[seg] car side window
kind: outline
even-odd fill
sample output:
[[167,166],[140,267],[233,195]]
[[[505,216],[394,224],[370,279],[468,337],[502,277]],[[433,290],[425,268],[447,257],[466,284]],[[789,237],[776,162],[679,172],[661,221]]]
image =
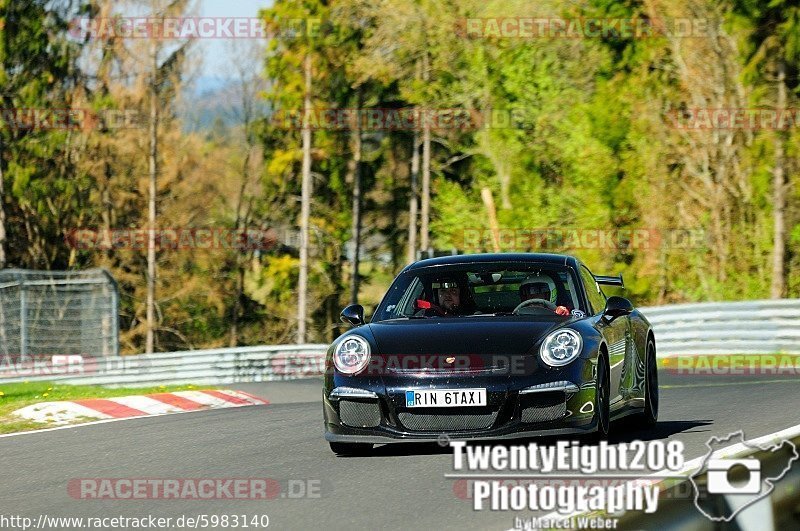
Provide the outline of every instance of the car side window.
[[580,272],[586,291],[589,302],[592,308],[592,313],[596,314],[600,312],[605,308],[606,298],[600,289],[592,274],[585,266],[581,266]]
[[397,308],[389,309],[393,318],[398,317],[408,317],[414,314],[416,310],[415,305],[415,301],[422,296],[424,287],[421,281],[415,277],[396,307]]

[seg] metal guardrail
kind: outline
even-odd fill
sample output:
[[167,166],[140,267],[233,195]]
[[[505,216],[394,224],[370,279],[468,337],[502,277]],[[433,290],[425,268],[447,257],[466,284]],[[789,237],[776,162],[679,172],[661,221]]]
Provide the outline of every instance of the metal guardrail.
[[653,325],[659,355],[698,354],[764,354],[779,353],[800,354],[800,299],[781,299],[775,300],[682,304],[640,309]]
[[324,354],[328,345],[320,344],[263,346],[229,348],[137,355],[106,359],[84,358],[65,359],[58,365],[49,364],[38,368],[31,367],[29,373],[18,370],[18,375],[0,379],[1,383],[32,381],[54,381],[66,384],[99,385],[114,387],[135,387],[187,383],[212,385],[294,379],[322,374],[324,369]]
[[[67,358],[61,366],[52,366],[42,374],[18,372],[12,376],[0,363],[0,383],[41,380],[113,386],[143,386],[184,383],[221,385],[235,383],[293,379],[321,375],[324,369],[324,354],[328,345],[320,344],[260,346],[201,350],[106,358],[85,358],[73,363]],[[740,302],[685,304],[641,309],[653,325],[660,357],[685,354],[764,354],[785,353],[800,354],[800,299]]]

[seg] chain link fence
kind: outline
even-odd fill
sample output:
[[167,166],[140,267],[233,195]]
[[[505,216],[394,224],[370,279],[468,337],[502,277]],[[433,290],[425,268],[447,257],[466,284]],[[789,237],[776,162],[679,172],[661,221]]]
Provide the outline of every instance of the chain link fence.
[[118,286],[108,271],[101,269],[78,271],[39,271],[6,269],[0,271],[0,363],[5,366],[41,362],[49,363],[61,357],[77,356],[93,358],[119,356]]

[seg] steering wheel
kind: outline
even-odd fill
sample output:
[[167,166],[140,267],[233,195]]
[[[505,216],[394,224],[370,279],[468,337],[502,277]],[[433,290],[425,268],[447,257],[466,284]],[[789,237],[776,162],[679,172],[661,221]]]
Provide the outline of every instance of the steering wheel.
[[517,316],[520,309],[534,305],[543,307],[555,313],[557,308],[556,304],[553,303],[548,300],[535,298],[522,301],[511,313]]

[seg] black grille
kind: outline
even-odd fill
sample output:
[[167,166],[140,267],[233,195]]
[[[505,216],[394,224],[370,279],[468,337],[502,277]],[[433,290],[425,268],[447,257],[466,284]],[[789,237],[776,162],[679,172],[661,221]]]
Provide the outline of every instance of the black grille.
[[499,412],[495,411],[490,413],[482,414],[420,414],[405,412],[400,412],[398,415],[399,421],[408,429],[414,431],[458,431],[484,429],[489,428],[494,422]]
[[551,421],[562,418],[566,413],[566,404],[562,402],[554,405],[526,407],[522,411],[521,418],[522,422],[529,423],[535,423]]
[[340,418],[343,424],[354,427],[374,427],[379,425],[381,421],[381,414],[378,402],[360,402],[348,400],[341,400],[339,406],[339,412]]

